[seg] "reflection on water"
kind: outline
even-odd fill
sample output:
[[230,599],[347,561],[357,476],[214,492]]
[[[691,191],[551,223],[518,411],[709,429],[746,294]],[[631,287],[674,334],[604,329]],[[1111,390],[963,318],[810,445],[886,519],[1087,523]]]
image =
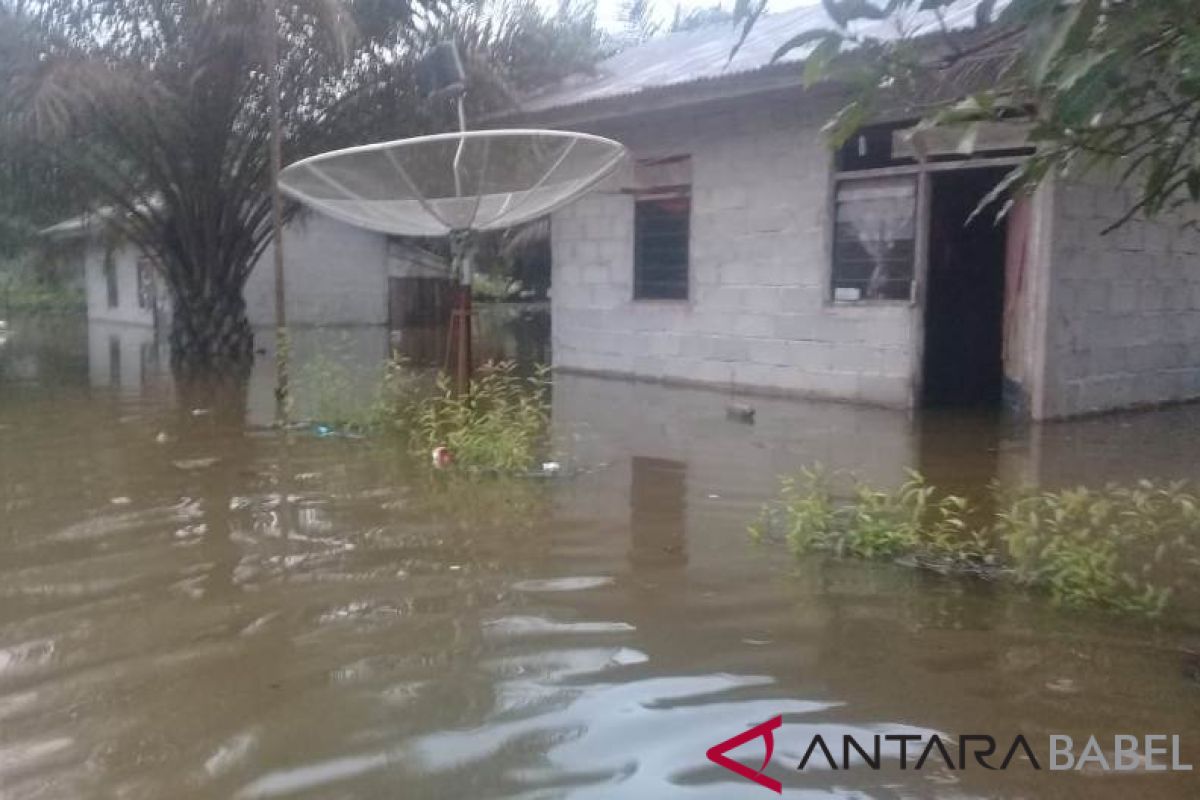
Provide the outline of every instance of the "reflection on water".
[[[1197,407],[1026,429],[961,417],[913,419],[896,412],[761,399],[753,427],[725,420],[725,394],[560,375],[554,390],[554,423],[570,460],[596,469],[560,482],[469,482],[412,469],[389,448],[364,441],[278,435],[253,424],[270,418],[270,352],[250,389],[244,419],[177,401],[167,381],[121,339],[119,371],[111,367],[110,332],[56,325],[42,331],[18,326],[0,353],[0,792],[6,798],[161,798],[756,797],[764,791],[706,761],[706,748],[778,713],[784,717],[770,771],[794,797],[1194,797],[1189,774],[1125,776],[974,770],[793,771],[812,733],[991,733],[999,737],[1163,732],[1183,735],[1185,761],[1200,762],[1199,689],[1183,676],[1176,647],[1192,633],[1177,623],[1155,627],[1100,616],[1064,613],[995,585],[949,580],[883,565],[793,559],[778,548],[751,545],[744,527],[782,473],[815,460],[889,483],[908,465],[971,483],[998,477],[1058,484],[1135,477],[1196,477]],[[298,360],[337,346],[364,363],[387,352],[385,334],[313,331],[298,337]],[[753,763],[761,744],[736,755]]]

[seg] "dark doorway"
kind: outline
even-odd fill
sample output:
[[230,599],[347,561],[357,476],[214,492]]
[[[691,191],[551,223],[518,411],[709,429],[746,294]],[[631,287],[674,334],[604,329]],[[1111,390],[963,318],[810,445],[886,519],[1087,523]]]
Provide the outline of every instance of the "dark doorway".
[[946,171],[931,176],[929,263],[925,305],[925,338],[923,372],[923,403],[927,406],[1000,406],[1003,386],[1003,320],[1004,316],[1006,221],[995,222],[995,206],[990,206],[968,223],[974,209],[1008,172],[1008,168],[983,168]]

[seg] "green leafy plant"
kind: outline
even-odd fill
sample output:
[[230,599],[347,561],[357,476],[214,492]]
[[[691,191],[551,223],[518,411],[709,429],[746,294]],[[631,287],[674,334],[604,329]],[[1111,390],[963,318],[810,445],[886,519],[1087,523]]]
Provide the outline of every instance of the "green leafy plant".
[[760,538],[773,530],[781,530],[792,549],[798,553],[821,550],[864,558],[895,558],[903,556],[919,556],[928,562],[948,560],[981,560],[989,554],[986,544],[968,522],[974,509],[966,499],[955,495],[939,494],[917,472],[910,472],[906,481],[893,491],[884,491],[856,481],[850,497],[842,503],[836,502],[830,487],[830,475],[819,467],[803,469],[798,476],[783,479],[779,502],[767,507],[752,526],[753,533]]
[[1014,567],[1017,580],[1026,584],[1046,587],[1057,603],[1073,607],[1102,606],[1149,614],[1160,614],[1167,606],[1180,580],[1172,572],[1195,558],[1200,531],[1200,502],[1184,483],[1157,484],[1145,480],[1132,487],[1110,485],[1100,489],[1078,488],[1053,492],[1027,492],[1014,494],[996,515],[996,530]]
[[439,376],[433,391],[418,402],[413,414],[410,440],[415,451],[426,453],[439,446],[447,447],[458,464],[507,472],[531,468],[540,447],[544,444],[549,423],[548,372],[540,368],[532,377],[518,374],[514,362],[497,362],[484,365],[473,379],[469,392],[457,393],[447,375]]
[[941,571],[994,577],[1007,575],[1020,585],[1046,591],[1056,604],[1073,608],[1094,607],[1153,616],[1163,613],[1175,596],[1195,583],[1194,568],[1200,565],[1200,498],[1183,483],[1157,484],[1145,480],[1132,487],[1111,485],[1100,489],[1007,492],[995,487],[987,513],[964,497],[940,492],[916,472],[895,490],[884,491],[857,481],[851,493],[839,501],[831,491],[829,475],[817,467],[783,480],[779,500],[765,508],[750,529],[758,539],[779,532],[797,555],[817,551],[862,558],[898,560]]
[[[834,81],[851,89],[848,101],[825,126],[835,146],[840,146],[865,123],[900,106],[923,118],[918,130],[940,128],[958,135],[960,152],[970,153],[982,123],[1025,120],[1036,149],[980,206],[988,206],[1015,187],[1031,187],[1057,174],[1079,176],[1091,170],[1110,172],[1131,187],[1132,198],[1115,224],[1180,208],[1189,214],[1200,199],[1200,36],[1194,0],[1013,0],[1004,3],[982,0],[974,5],[973,25],[947,0],[821,0],[831,25],[801,32],[778,48],[773,58],[804,56],[803,82]],[[741,0],[735,4],[735,22],[742,32],[734,54],[768,7],[768,0]]]
[[41,265],[37,263],[31,264],[9,264],[0,264],[0,312],[61,312],[78,311],[87,307],[82,286],[61,279],[52,280],[36,273],[33,268]]
[[362,392],[350,370],[336,359],[320,357],[309,362],[301,373],[301,396],[309,400],[319,422],[359,433],[390,433],[399,436],[410,453],[425,460],[436,447],[446,447],[459,467],[512,473],[531,469],[548,443],[550,378],[548,369],[540,366],[530,375],[521,374],[513,361],[490,362],[479,368],[467,392],[459,393],[448,376],[413,369],[403,358],[390,359],[376,379],[373,391]]

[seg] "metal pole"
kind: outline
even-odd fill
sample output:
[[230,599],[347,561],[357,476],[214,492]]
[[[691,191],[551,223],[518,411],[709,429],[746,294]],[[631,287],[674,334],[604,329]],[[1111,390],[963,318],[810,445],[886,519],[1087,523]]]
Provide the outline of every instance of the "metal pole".
[[282,166],[281,84],[279,70],[277,0],[266,0],[265,16],[266,20],[265,43],[268,83],[270,126],[269,161],[275,289],[276,345],[276,421],[286,428],[290,414],[291,401],[289,379],[290,340],[287,329],[283,236],[283,201],[279,186],[279,176]]
[[[462,197],[462,190],[460,166],[465,143],[464,138],[459,138],[453,163],[453,169],[456,197]],[[466,131],[465,103],[464,105],[465,92],[461,92],[457,98],[457,110],[460,134]]]
[[473,365],[472,340],[472,299],[471,294],[473,243],[471,231],[462,230],[451,232],[450,239],[452,267],[458,283],[457,289],[456,306],[451,315],[451,340],[456,344],[455,361],[455,388],[460,395],[469,389]]

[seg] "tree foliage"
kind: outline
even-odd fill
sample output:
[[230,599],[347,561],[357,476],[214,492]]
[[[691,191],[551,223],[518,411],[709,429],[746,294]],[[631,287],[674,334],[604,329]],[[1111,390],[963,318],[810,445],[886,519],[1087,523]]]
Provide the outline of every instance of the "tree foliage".
[[[946,74],[987,57],[993,66],[985,87],[973,87],[968,96],[942,97],[932,107],[912,106],[924,115],[923,126],[958,126],[969,144],[980,121],[1030,117],[1036,152],[996,193],[1006,192],[1013,184],[1034,185],[1050,174],[1110,169],[1137,188],[1127,218],[1139,213],[1150,215],[1200,201],[1200,19],[1195,0],[985,0],[964,4],[963,0],[822,0],[833,26],[799,35],[778,49],[776,60],[800,49],[806,56],[805,82],[834,79],[847,82],[856,92],[827,127],[836,143],[845,140],[883,103],[922,97],[925,87],[939,84]],[[737,16],[745,37],[765,8],[753,0],[740,0]],[[950,24],[951,11],[973,8],[973,17],[966,26]]]
[[[545,15],[533,0],[291,0],[270,19],[261,0],[46,0],[23,6],[20,0],[0,0],[0,140],[4,145],[0,168],[24,206],[26,218],[42,222],[51,209],[62,212],[61,197],[73,197],[78,204],[109,208],[108,223],[154,258],[174,301],[172,354],[195,353],[198,368],[248,354],[249,336],[241,287],[270,240],[268,75],[278,70],[285,162],[334,147],[437,131],[454,124],[450,109],[425,102],[417,88],[415,64],[433,41],[457,38],[471,74],[469,100],[475,113],[502,103],[515,92],[587,65],[601,53],[591,6],[564,4],[557,15]],[[278,37],[278,66],[264,61],[266,37]]]

